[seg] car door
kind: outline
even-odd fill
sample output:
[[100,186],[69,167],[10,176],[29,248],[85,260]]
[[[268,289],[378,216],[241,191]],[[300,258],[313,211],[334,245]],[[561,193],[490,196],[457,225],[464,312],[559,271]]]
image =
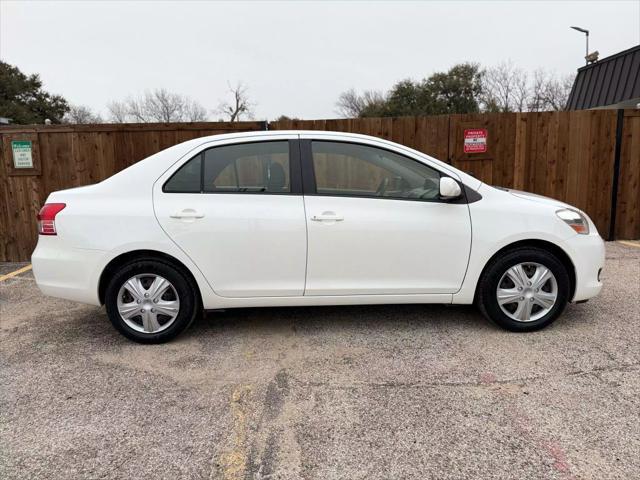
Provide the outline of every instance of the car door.
[[305,295],[439,294],[456,292],[461,286],[468,263],[471,244],[471,227],[468,206],[464,201],[442,201],[439,196],[439,177],[444,174],[432,166],[390,150],[370,144],[311,138],[302,142],[303,173],[308,234],[307,273]]
[[167,173],[154,187],[154,206],[157,218],[165,232],[195,263],[209,282],[216,294],[227,297],[302,296],[304,290],[306,255],[306,228],[300,176],[299,151],[296,136],[271,136],[225,145],[214,145],[199,152]]

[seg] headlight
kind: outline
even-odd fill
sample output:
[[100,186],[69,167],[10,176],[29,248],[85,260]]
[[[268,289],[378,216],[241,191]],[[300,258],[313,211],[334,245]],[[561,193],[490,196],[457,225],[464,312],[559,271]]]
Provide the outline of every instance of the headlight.
[[585,235],[589,233],[589,225],[586,217],[579,212],[575,210],[567,209],[557,210],[556,215],[568,225],[575,231],[579,234]]

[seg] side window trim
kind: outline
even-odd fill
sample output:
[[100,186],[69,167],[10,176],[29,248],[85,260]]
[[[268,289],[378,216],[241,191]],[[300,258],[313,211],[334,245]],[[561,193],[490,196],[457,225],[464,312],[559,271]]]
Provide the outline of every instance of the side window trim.
[[446,176],[454,179],[461,187],[463,194],[460,198],[455,200],[431,199],[407,198],[381,197],[377,196],[352,194],[336,195],[329,193],[318,193],[317,188],[313,161],[312,142],[322,142],[343,143],[353,145],[359,145],[365,147],[377,148],[403,157],[414,162],[419,163],[419,161],[404,154],[382,147],[376,145],[372,145],[355,141],[327,139],[300,139],[303,187],[303,194],[307,196],[321,196],[341,198],[359,198],[383,200],[408,201],[431,203],[472,203],[477,200],[475,199],[470,202],[467,198],[467,192],[468,188],[457,179],[448,174],[430,165],[425,165],[439,173],[442,177]]
[[291,192],[288,194],[295,195],[303,195],[303,179],[301,154],[301,140],[297,138],[289,140],[289,157],[290,179],[290,188]]
[[[290,192],[273,192],[241,191],[215,192],[205,191],[204,187],[205,169],[205,152],[212,149],[233,145],[282,141],[284,139],[260,140],[249,142],[240,142],[204,148],[179,166],[162,185],[162,192],[168,194],[182,193],[197,194],[246,194],[251,195],[255,194],[264,195],[303,195],[303,178],[301,160],[301,148],[299,139],[285,139],[288,143],[289,168],[290,188]],[[181,169],[190,162],[195,160],[200,157],[200,192],[178,191],[167,191],[166,186]]]
[[205,154],[206,150],[202,150],[195,156],[192,158],[200,157],[200,193],[201,195],[204,191],[204,184],[205,162]]
[[301,139],[300,142],[301,162],[302,168],[302,186],[304,195],[317,195],[314,167],[313,165],[312,144],[312,140],[308,139]]

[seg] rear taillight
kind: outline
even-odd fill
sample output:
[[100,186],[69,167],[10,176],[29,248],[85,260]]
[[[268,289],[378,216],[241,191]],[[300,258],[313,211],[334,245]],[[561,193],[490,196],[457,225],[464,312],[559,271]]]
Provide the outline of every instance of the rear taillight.
[[43,206],[37,216],[38,224],[38,231],[40,235],[57,235],[55,220],[57,214],[67,206],[63,203],[48,203]]

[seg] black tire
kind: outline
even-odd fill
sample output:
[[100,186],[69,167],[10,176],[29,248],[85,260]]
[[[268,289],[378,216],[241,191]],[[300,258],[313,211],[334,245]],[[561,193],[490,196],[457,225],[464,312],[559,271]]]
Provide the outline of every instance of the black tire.
[[[507,251],[492,259],[485,269],[478,283],[476,302],[480,310],[484,316],[499,326],[507,330],[517,332],[525,332],[538,330],[543,328],[555,321],[565,308],[568,301],[570,286],[570,279],[566,268],[558,258],[550,252],[540,248],[532,247],[522,247]],[[557,285],[557,297],[554,305],[544,316],[532,321],[524,322],[513,319],[506,314],[499,305],[496,293],[498,288],[498,284],[507,270],[520,263],[537,263],[549,268],[555,277]]]
[[[118,331],[131,340],[139,343],[154,344],[166,342],[173,339],[192,324],[201,308],[196,286],[189,276],[179,269],[168,263],[155,259],[141,259],[122,266],[111,278],[107,287],[105,295],[105,304],[107,313],[111,322]],[[140,332],[130,327],[119,314],[117,303],[118,295],[123,284],[132,277],[144,274],[153,274],[158,275],[169,281],[174,288],[180,303],[178,313],[173,323],[164,330],[154,333]]]

